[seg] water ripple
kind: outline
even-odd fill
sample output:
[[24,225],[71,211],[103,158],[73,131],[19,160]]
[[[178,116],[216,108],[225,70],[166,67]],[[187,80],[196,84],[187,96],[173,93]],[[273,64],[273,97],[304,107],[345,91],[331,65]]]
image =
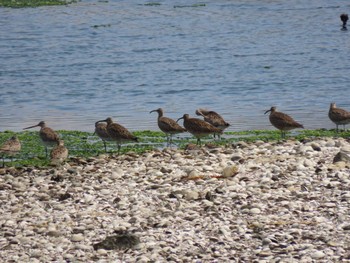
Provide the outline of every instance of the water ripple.
[[327,0],[291,1],[258,0],[248,1],[208,1],[201,7],[174,8],[174,5],[188,5],[187,1],[162,1],[160,6],[145,6],[134,0],[101,2],[91,0],[63,7],[48,7],[32,9],[0,9],[0,21],[2,28],[0,35],[0,78],[1,88],[0,105],[2,130],[18,130],[44,119],[55,129],[74,129],[92,131],[95,120],[111,116],[132,130],[148,129],[157,130],[155,117],[148,114],[150,110],[161,107],[172,117],[177,118],[186,113],[193,115],[196,108],[202,107],[219,111],[232,125],[228,130],[267,129],[272,128],[263,112],[273,105],[290,114],[297,120],[311,128],[334,128],[327,116],[330,101],[336,101],[339,106],[350,110],[349,87],[348,32],[340,30],[339,14],[349,9],[349,1],[341,0],[332,6]]

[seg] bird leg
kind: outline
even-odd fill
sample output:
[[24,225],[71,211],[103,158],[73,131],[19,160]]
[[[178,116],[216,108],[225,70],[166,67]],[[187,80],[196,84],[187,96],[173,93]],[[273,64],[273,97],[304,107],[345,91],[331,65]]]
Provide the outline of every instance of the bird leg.
[[120,154],[121,144],[119,143],[117,143],[118,153],[119,156]]
[[281,139],[284,139],[285,137],[285,133],[282,129],[281,131]]
[[105,151],[106,154],[107,152],[106,145],[106,141],[103,140],[104,147]]
[[219,141],[221,141],[221,134],[218,134],[214,133],[214,139],[216,135],[217,136]]
[[171,134],[170,137],[167,133],[166,136],[167,146],[171,145],[170,144],[170,138]]

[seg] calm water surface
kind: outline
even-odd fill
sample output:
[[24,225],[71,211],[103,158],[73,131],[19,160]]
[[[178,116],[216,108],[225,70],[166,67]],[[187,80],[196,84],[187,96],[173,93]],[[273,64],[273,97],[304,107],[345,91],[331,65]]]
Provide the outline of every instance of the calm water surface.
[[166,115],[176,119],[187,113],[194,115],[195,108],[202,107],[214,110],[222,114],[232,125],[228,130],[235,131],[254,129],[273,129],[263,112],[273,105],[291,115],[309,129],[334,127],[327,116],[329,102],[336,101],[338,106],[350,110],[350,58],[350,31],[341,31],[340,13],[350,13],[350,1],[301,0],[279,1],[274,0],[200,1],[206,6],[192,7],[174,7],[200,3],[195,1],[160,1],[158,6],[145,5],[147,1],[132,1],[84,1],[64,7],[50,7],[19,9],[0,8],[0,131],[8,130],[19,131],[24,127],[35,124],[44,119],[51,128],[93,131],[95,121],[111,116],[117,121],[131,130],[157,130],[156,113],[149,114],[150,110],[162,107]]

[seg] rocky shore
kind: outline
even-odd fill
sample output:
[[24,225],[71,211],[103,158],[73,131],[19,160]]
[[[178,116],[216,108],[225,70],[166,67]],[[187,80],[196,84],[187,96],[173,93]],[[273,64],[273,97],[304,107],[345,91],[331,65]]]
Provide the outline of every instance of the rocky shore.
[[240,142],[224,147],[189,147],[185,150],[167,149],[149,152],[140,155],[102,156],[85,160],[76,158],[61,166],[44,169],[27,168],[23,169],[8,168],[0,171],[0,262],[7,262],[319,262],[344,262],[350,260],[350,165],[349,161],[350,145],[347,140],[339,138],[325,138],[301,142],[292,140],[266,143],[262,141],[251,143]]

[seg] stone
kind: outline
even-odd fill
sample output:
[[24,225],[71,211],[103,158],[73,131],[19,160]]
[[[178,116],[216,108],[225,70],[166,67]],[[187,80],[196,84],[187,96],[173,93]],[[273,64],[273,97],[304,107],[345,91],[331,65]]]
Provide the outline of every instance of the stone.
[[229,166],[225,167],[222,173],[222,176],[228,178],[228,177],[232,177],[238,174],[239,171],[238,166],[232,165],[233,166]]

